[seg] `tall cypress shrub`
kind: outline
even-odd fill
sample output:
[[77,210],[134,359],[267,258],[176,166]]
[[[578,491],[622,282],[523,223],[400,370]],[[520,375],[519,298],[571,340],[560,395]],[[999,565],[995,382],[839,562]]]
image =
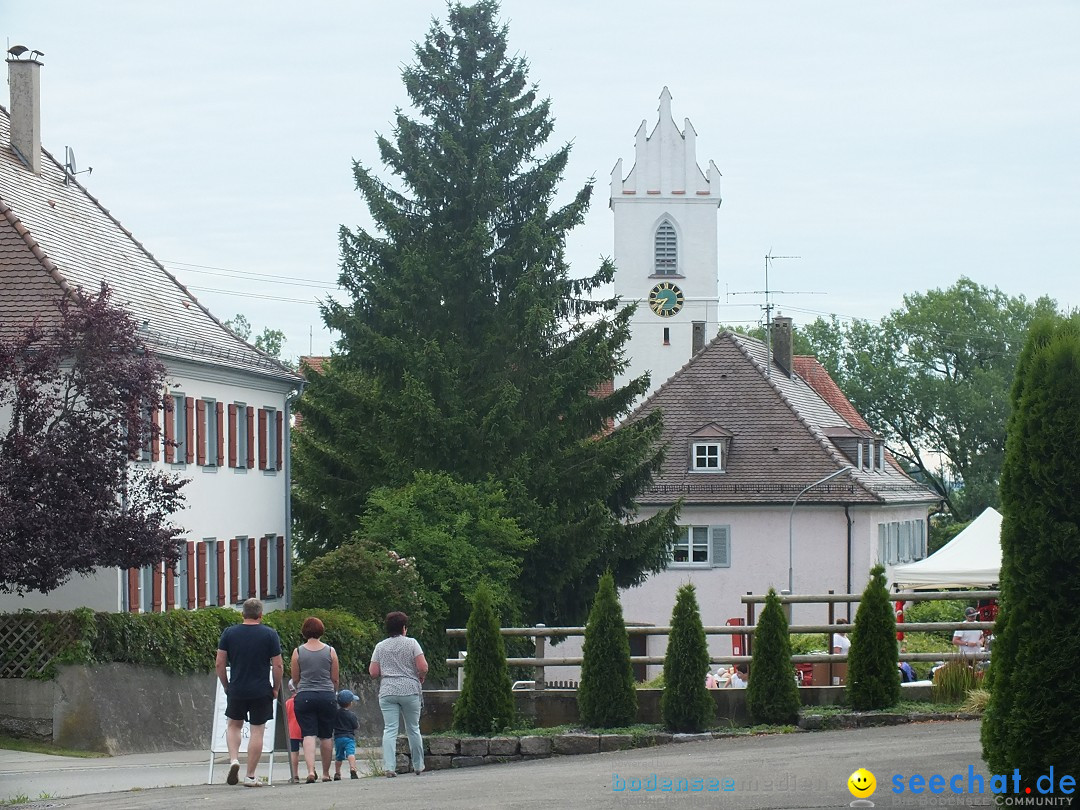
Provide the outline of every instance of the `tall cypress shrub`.
[[883,709],[894,705],[900,700],[900,680],[895,615],[889,596],[883,565],[878,564],[873,567],[856,614],[852,644],[849,652],[847,686],[848,703],[857,710]]
[[661,710],[665,726],[673,732],[700,732],[715,720],[716,705],[705,684],[705,680],[710,664],[707,645],[694,586],[687,584],[679,588],[671,621],[671,628],[663,667],[664,689],[661,699]]
[[1080,772],[1080,752],[1075,737],[1080,717],[1080,683],[1075,675],[1080,664],[1080,501],[1076,496],[1080,479],[1080,316],[1040,322],[1034,325],[1021,356],[1012,392],[1012,405],[1001,484],[1002,524],[1001,598],[989,682],[991,696],[982,727],[983,756],[992,773],[1021,772],[1021,786],[1037,791],[1036,778],[1055,770],[1050,796],[1060,795],[1058,776]]
[[779,598],[774,589],[770,588],[767,594],[765,604],[754,632],[752,658],[747,693],[747,705],[754,722],[787,725],[795,725],[798,721],[800,699],[794,671],[791,661],[791,647],[787,621]]
[[580,717],[585,725],[595,728],[610,728],[629,725],[635,721],[637,712],[637,696],[631,663],[629,642],[613,578],[609,571],[601,578],[586,628],[583,647],[582,679],[578,690],[578,702]]
[[499,622],[492,607],[490,594],[486,586],[482,584],[475,591],[472,611],[467,624],[467,654],[464,667],[464,684],[453,711],[455,729],[473,734],[486,734],[503,730],[512,724],[515,714],[515,706],[503,639],[499,631]]

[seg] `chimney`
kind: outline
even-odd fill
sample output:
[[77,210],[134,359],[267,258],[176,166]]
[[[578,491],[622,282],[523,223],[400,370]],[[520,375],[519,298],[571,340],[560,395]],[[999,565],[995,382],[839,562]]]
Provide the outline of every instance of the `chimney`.
[[771,338],[773,357],[776,363],[785,374],[790,377],[792,372],[793,360],[792,324],[791,317],[774,316],[771,329]]
[[10,49],[7,61],[9,70],[11,147],[24,164],[35,174],[41,174],[40,75],[41,62],[36,61],[41,52],[31,51],[28,59],[19,58],[27,49],[23,46],[15,46]]
[[705,346],[705,327],[706,325],[704,321],[692,321],[692,356],[703,350]]

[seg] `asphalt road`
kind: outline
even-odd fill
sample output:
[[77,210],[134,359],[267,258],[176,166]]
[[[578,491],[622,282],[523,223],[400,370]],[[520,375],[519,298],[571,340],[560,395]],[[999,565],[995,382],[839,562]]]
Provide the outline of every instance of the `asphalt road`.
[[[966,783],[969,767],[989,780],[980,758],[978,722],[933,722],[881,728],[723,739],[628,751],[436,772],[425,777],[371,778],[327,784],[249,788],[218,785],[166,788],[48,800],[23,806],[29,808],[59,807],[122,810],[191,807],[237,810],[287,806],[291,810],[385,806],[403,810],[502,808],[611,808],[672,804],[764,810],[775,808],[833,808],[853,806],[846,784],[849,776],[860,767],[872,771],[879,786],[870,799],[876,807],[994,806],[992,795],[893,794],[892,776],[962,774]],[[702,780],[701,792],[660,792],[664,778]],[[733,780],[733,790],[708,792],[709,780]],[[657,791],[648,792],[649,778],[656,774]],[[631,793],[635,780],[640,780],[643,789]],[[625,782],[626,791],[612,790]]]

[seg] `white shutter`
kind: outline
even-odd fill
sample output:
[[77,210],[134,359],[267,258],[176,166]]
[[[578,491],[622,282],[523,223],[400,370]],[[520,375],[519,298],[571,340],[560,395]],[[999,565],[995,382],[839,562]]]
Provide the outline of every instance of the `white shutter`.
[[730,546],[730,526],[710,526],[711,538],[711,567],[731,567]]

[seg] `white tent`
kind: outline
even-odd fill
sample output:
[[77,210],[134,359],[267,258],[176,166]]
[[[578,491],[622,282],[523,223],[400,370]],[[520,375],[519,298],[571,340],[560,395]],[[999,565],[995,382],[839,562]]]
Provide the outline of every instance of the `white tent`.
[[1002,515],[992,508],[987,508],[982,514],[948,543],[936,552],[923,560],[892,567],[889,573],[889,579],[897,588],[920,588],[989,587],[998,585],[1001,562],[1001,550],[1000,539]]

